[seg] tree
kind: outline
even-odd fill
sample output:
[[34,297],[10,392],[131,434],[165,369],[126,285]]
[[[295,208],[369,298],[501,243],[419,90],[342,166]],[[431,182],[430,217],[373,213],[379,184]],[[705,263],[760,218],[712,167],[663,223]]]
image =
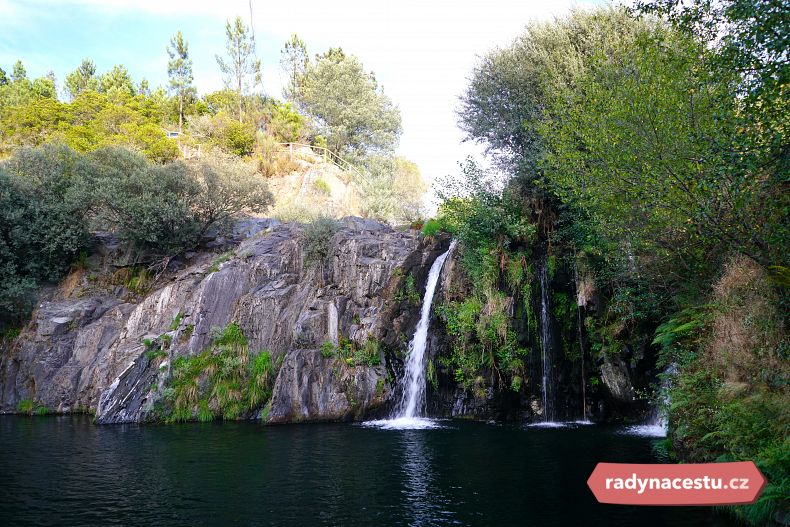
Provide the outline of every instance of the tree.
[[273,203],[273,197],[264,181],[253,167],[234,156],[218,155],[203,159],[198,163],[190,165],[190,173],[201,189],[200,193],[193,203],[192,210],[200,224],[202,233],[211,228],[221,229],[228,226],[230,220],[242,212],[263,212]]
[[288,77],[288,81],[283,90],[283,94],[286,99],[294,104],[298,104],[301,98],[301,92],[309,64],[309,58],[305,43],[294,33],[286,43],[281,51],[281,67]]
[[113,69],[101,76],[99,80],[99,87],[101,92],[106,93],[109,98],[116,102],[125,100],[134,96],[135,92],[134,85],[131,76],[124,66],[119,64],[113,67]]
[[422,196],[427,189],[416,164],[404,158],[390,155],[372,155],[365,159],[365,178],[356,182],[362,194],[361,204],[364,215],[382,221],[408,223],[420,217],[423,211]]
[[178,99],[179,109],[179,132],[182,131],[184,112],[184,103],[195,96],[195,89],[192,85],[193,77],[192,61],[189,57],[188,50],[188,44],[183,38],[182,34],[179,30],[171,40],[167,50],[170,60],[168,63],[168,74],[170,78],[169,84],[171,89],[175,94]]
[[251,31],[246,26],[238,15],[232,25],[229,20],[226,24],[226,43],[227,61],[216,54],[216,59],[221,71],[225,77],[225,86],[229,89],[235,89],[238,100],[238,120],[242,121],[242,106],[244,94],[254,85],[261,81],[260,60],[255,58],[255,42]]
[[8,84],[8,78],[6,73],[1,67],[0,70],[0,86],[3,86]]
[[99,83],[96,74],[96,67],[91,59],[85,58],[77,69],[67,75],[64,82],[64,88],[70,99],[75,99],[81,93],[86,90],[97,90]]
[[38,97],[48,98],[53,99],[57,99],[56,81],[54,73],[50,71],[45,77],[38,78],[33,81],[32,88],[33,93]]
[[11,75],[11,81],[20,81],[27,80],[27,75],[26,70],[21,60],[17,60],[13,67]]
[[27,313],[34,298],[31,294],[38,281],[54,281],[59,279],[77,255],[88,248],[88,228],[86,214],[91,200],[77,191],[76,183],[82,170],[82,157],[69,149],[61,146],[48,145],[37,149],[26,148],[18,149],[10,159],[0,164],[0,327]]
[[376,81],[374,75],[365,71],[360,61],[353,55],[346,55],[340,50],[331,50],[327,54],[317,57],[317,61],[310,65],[302,96],[305,110],[312,117],[314,128],[327,139],[329,148],[341,155],[348,155],[362,159],[366,154],[391,152],[397,144],[401,131],[401,119],[399,110],[385,94]]

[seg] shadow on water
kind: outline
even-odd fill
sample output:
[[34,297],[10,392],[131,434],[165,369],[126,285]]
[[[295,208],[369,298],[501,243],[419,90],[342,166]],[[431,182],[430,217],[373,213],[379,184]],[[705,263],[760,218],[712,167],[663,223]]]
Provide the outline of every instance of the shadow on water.
[[316,525],[563,525],[728,526],[728,520],[706,508],[623,507],[597,504],[585,483],[597,461],[654,462],[651,438],[624,435],[616,428],[582,426],[558,429],[499,426],[452,421],[435,430],[385,430],[348,424],[266,426],[247,422],[144,426],[130,425],[94,426],[86,417],[35,417],[0,416],[0,525]]

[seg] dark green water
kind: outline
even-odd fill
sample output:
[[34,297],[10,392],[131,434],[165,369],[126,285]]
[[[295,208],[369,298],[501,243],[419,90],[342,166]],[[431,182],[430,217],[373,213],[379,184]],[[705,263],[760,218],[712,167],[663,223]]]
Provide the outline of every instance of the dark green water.
[[0,416],[0,525],[420,525],[610,526],[615,525],[665,526],[731,525],[729,520],[704,508],[648,508],[598,505],[585,482],[597,461],[654,462],[650,439],[618,434],[617,429],[593,426],[558,429],[534,429],[449,421],[446,428],[437,430],[386,431],[347,424],[266,427],[256,423],[226,423],[149,426],[122,425],[94,426],[86,417],[34,417]]

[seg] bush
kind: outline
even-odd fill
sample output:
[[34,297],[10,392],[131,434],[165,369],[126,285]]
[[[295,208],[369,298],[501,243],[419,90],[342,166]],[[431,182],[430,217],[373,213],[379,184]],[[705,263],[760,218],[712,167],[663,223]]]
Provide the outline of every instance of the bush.
[[107,147],[95,151],[90,157],[93,171],[84,183],[94,190],[98,213],[98,222],[118,231],[121,239],[136,252],[149,252],[155,255],[170,255],[195,245],[202,226],[192,213],[190,205],[198,199],[201,192],[198,182],[190,176],[185,164],[178,162],[165,165],[152,165],[141,155],[118,147]]
[[331,193],[331,188],[328,183],[324,179],[319,177],[313,183],[313,185],[318,192],[328,197]]
[[269,352],[265,350],[251,356],[246,338],[238,325],[233,323],[220,330],[215,330],[211,346],[200,354],[187,357],[179,357],[172,362],[173,375],[169,385],[164,391],[164,407],[160,406],[160,418],[168,422],[192,420],[209,421],[217,417],[225,419],[237,419],[249,415],[271,398],[273,384],[276,377],[276,365]]
[[333,343],[329,341],[325,341],[321,346],[321,353],[324,358],[331,358],[335,353],[335,347]]
[[326,217],[322,217],[305,226],[303,234],[303,250],[305,265],[322,262],[326,259],[329,253],[331,239],[339,229],[338,223],[333,219]]
[[64,146],[49,145],[35,149],[22,148],[11,158],[0,165],[0,326],[19,319],[30,309],[33,300],[31,294],[39,281],[56,281],[63,275],[78,255],[87,249],[88,239],[87,213],[90,206],[90,195],[77,186],[84,163],[83,157]]
[[224,129],[222,136],[222,145],[225,150],[230,153],[241,156],[252,154],[255,141],[255,130],[253,126],[249,124],[236,121],[230,121]]
[[305,126],[305,118],[294,109],[290,103],[275,104],[268,127],[269,133],[275,137],[279,142],[299,142],[303,135]]
[[189,173],[198,186],[199,191],[191,203],[191,212],[199,223],[201,235],[211,228],[222,229],[228,227],[232,218],[242,212],[261,213],[265,212],[274,200],[266,183],[256,172],[253,166],[232,156],[214,155],[189,165]]
[[422,227],[422,234],[427,237],[432,237],[439,233],[445,231],[444,226],[440,219],[428,219]]
[[267,178],[285,175],[299,169],[300,165],[289,156],[277,142],[273,136],[259,132],[255,148],[257,156],[257,166],[258,172]]

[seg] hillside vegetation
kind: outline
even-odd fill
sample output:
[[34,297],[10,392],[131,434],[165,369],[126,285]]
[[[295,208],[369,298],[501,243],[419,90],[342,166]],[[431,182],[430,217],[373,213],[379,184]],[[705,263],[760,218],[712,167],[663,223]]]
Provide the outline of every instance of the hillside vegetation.
[[167,46],[169,85],[153,89],[145,78],[136,82],[122,64],[102,74],[88,57],[59,84],[53,73],[31,79],[20,60],[7,72],[0,67],[0,259],[0,329],[14,326],[31,309],[38,285],[59,280],[68,269],[85,265],[91,250],[90,234],[101,231],[117,234],[128,256],[127,266],[157,274],[173,256],[196,248],[205,233],[224,229],[240,214],[272,215],[284,221],[309,222],[325,216],[356,215],[405,224],[419,216],[426,187],[415,164],[393,154],[401,132],[399,111],[356,57],[335,48],[310,60],[303,42],[295,34],[282,51],[282,67],[291,79],[285,102],[260,93],[260,67],[251,30],[238,17],[226,25],[227,57],[217,56],[217,64],[225,79],[225,89],[199,96],[195,87],[188,43],[179,30]]
[[[778,2],[678,2],[659,0],[641,3],[637,10],[614,8],[580,11],[551,22],[531,24],[511,45],[487,53],[473,72],[458,117],[469,139],[484,144],[503,178],[485,172],[471,160],[462,166],[461,177],[444,183],[439,217],[427,223],[424,232],[451,231],[461,242],[461,264],[468,277],[469,291],[458,290],[443,314],[454,347],[444,363],[452,375],[470,389],[483,392],[488,385],[523,394],[528,357],[538,351],[540,273],[545,272],[554,288],[549,299],[563,360],[577,377],[587,353],[600,368],[616,363],[629,372],[641,371],[652,357],[653,376],[667,370],[670,397],[653,389],[656,403],[669,400],[670,454],[678,459],[701,461],[754,460],[767,476],[769,483],[757,504],[729,509],[757,526],[772,522],[788,511],[790,475],[790,359],[787,335],[789,172],[788,112],[787,3]],[[599,377],[585,378],[588,396],[600,387]]]

